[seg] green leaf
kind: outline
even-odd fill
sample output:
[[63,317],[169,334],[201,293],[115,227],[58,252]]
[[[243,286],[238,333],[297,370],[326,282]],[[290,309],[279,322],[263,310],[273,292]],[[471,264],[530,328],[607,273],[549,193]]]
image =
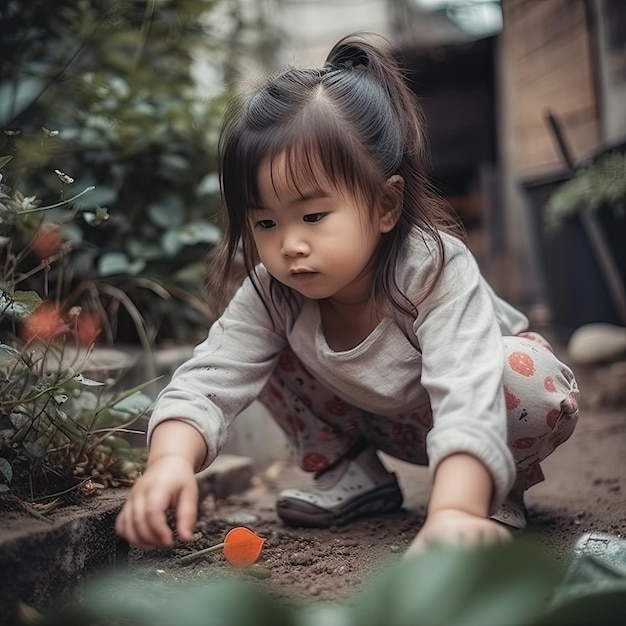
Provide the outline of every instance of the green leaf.
[[108,209],[104,207],[98,206],[95,212],[85,211],[82,215],[85,222],[91,226],[98,226],[109,220],[110,216]]
[[48,619],[44,619],[40,626],[103,624],[131,624],[135,626],[220,626],[296,626],[297,622],[293,609],[276,600],[266,591],[252,584],[242,581],[211,580],[209,584],[179,585],[166,584],[153,580],[143,580],[119,575],[100,578],[96,581],[87,585],[77,601],[60,609]]
[[112,406],[114,410],[126,413],[130,415],[134,415],[141,414],[147,411],[154,401],[147,395],[138,391],[124,398]]
[[17,291],[11,296],[0,288],[0,314],[20,320],[28,317],[42,302],[41,297],[34,291]]
[[203,195],[207,195],[216,194],[220,190],[219,181],[219,176],[215,171],[206,175],[199,184],[197,188],[197,193],[199,196]]
[[[14,411],[9,414],[9,419],[12,425],[18,430],[19,430],[26,426],[31,420],[27,414],[22,411]],[[24,410],[27,407],[21,406]]]
[[0,158],[0,169],[7,165],[10,161],[14,158],[13,155],[6,155],[1,157]]
[[218,226],[210,222],[197,220],[189,222],[179,230],[180,241],[185,245],[193,245],[201,243],[215,244],[221,239],[221,231]]
[[183,247],[183,246],[180,240],[179,232],[176,230],[167,230],[163,235],[161,239],[161,245],[164,251],[168,256],[172,257],[178,254]]
[[138,275],[145,267],[145,260],[141,259],[137,259],[131,262],[125,253],[117,252],[109,252],[102,255],[98,260],[98,272],[100,276],[107,276],[123,274],[124,275]]
[[553,590],[562,577],[560,567],[536,545],[519,541],[508,544],[476,549],[431,548],[420,556],[408,559],[373,581],[355,608],[352,626],[414,626],[528,626],[543,614]]
[[44,449],[40,444],[32,442],[23,442],[23,447],[30,456],[36,459],[41,459],[45,457],[46,453]]
[[77,382],[82,385],[87,386],[102,386],[106,384],[105,382],[96,381],[85,377],[80,373],[73,376],[72,380]]
[[170,230],[165,233],[161,240],[161,244],[166,253],[170,256],[175,256],[185,246],[190,246],[200,244],[216,244],[221,239],[221,231],[218,226],[210,222],[197,220],[189,222],[180,228]]
[[160,199],[159,202],[151,204],[148,209],[148,214],[152,222],[156,225],[164,229],[174,228],[180,226],[184,220],[184,209],[182,200],[179,196],[169,195]]
[[44,86],[43,80],[34,77],[22,79],[16,86],[12,81],[4,81],[0,86],[0,127],[5,127],[23,110],[34,101],[36,97],[40,94]]
[[12,467],[8,460],[0,456],[0,474],[5,480],[6,484],[10,484],[12,480],[13,476],[13,472]]
[[[117,193],[113,187],[108,187],[105,185],[96,185],[95,189],[93,189],[80,200],[80,204],[82,208],[91,209],[113,203],[117,197]],[[85,187],[89,187],[94,184],[87,179],[83,180],[81,179],[80,184],[76,183],[76,186],[83,190]]]

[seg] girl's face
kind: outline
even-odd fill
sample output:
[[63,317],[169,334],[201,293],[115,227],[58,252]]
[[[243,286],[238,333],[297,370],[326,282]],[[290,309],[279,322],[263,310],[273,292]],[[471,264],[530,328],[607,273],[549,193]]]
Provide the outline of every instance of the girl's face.
[[272,161],[266,160],[259,169],[259,188],[260,206],[250,208],[249,220],[259,257],[272,276],[285,285],[312,299],[331,299],[347,303],[361,303],[370,298],[373,273],[373,259],[382,234],[393,227],[386,213],[371,219],[369,207],[359,206],[358,201],[346,191],[337,188],[321,173],[298,180],[289,170],[284,156],[280,156]]

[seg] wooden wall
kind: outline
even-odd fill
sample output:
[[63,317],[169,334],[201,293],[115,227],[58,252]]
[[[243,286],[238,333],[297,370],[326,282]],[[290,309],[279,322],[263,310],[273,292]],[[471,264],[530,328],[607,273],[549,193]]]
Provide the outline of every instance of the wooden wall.
[[506,67],[510,74],[507,81],[512,96],[510,100],[515,164],[518,175],[525,177],[560,169],[563,163],[546,120],[546,113],[549,109],[555,112],[562,121],[573,152],[578,160],[597,148],[600,138],[600,130],[593,48],[584,0],[502,0],[504,22]]

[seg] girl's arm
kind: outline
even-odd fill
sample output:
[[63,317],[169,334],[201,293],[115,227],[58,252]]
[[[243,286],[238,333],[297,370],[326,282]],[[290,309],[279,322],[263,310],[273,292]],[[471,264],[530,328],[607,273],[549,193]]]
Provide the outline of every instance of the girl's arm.
[[[118,518],[116,525],[117,532],[132,543],[142,547],[171,544],[174,536],[165,518],[169,508],[175,511],[178,536],[185,541],[191,539],[197,515],[198,490],[195,472],[212,462],[226,440],[229,425],[239,412],[253,401],[268,379],[286,343],[282,317],[278,310],[274,320],[263,305],[251,281],[247,279],[232,300],[224,314],[213,324],[205,341],[195,348],[193,356],[176,370],[170,382],[158,396],[149,424],[148,437],[150,452],[145,472],[134,486]],[[261,288],[267,288],[267,272],[260,271]]]
[[436,471],[428,511],[429,516],[445,510],[459,510],[480,517],[486,517],[493,494],[493,482],[489,472],[482,462],[473,456],[465,453],[458,453],[449,456],[440,462]]
[[148,459],[146,468],[165,457],[175,456],[187,461],[195,471],[201,466],[207,454],[207,446],[205,440],[196,429],[183,421],[173,419],[163,422],[153,430]]

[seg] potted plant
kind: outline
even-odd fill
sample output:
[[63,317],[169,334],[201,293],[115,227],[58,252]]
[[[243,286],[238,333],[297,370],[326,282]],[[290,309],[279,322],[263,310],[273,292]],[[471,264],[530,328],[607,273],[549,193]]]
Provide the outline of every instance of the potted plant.
[[556,331],[568,336],[580,326],[591,323],[607,323],[626,326],[626,254],[624,246],[626,239],[626,154],[623,149],[614,148],[603,152],[583,166],[576,169],[572,176],[554,190],[543,207],[543,265],[547,289],[546,295],[552,311],[552,320]]

